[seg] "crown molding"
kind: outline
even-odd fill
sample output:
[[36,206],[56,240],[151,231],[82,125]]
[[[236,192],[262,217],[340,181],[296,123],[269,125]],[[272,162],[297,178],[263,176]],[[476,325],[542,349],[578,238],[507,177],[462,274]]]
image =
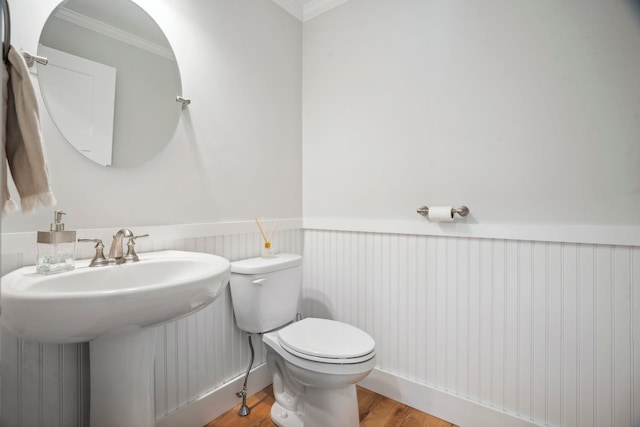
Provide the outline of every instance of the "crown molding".
[[303,9],[303,22],[305,22],[340,5],[344,3],[349,0],[313,0],[305,5]]
[[111,38],[170,60],[175,60],[172,50],[110,25],[72,10],[62,7],[58,7],[54,15],[60,19],[79,26],[107,37]]
[[303,2],[303,0],[272,0],[301,22],[305,22],[343,3],[349,0],[313,0],[309,2]]
[[273,0],[274,2],[300,21],[303,21],[303,14],[304,6],[297,0]]

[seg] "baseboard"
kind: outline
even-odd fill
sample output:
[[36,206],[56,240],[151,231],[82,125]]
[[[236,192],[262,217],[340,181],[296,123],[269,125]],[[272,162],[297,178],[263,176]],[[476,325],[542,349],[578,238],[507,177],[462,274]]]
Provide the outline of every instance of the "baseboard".
[[[481,427],[485,426],[500,427],[545,427],[543,425],[453,394],[396,375],[379,369],[374,369],[359,385],[384,396],[445,420],[461,427]],[[240,376],[200,397],[194,401],[156,421],[156,427],[201,427],[228,411],[240,402],[235,393],[241,389],[244,376]],[[248,395],[252,395],[271,384],[272,377],[264,363],[251,370],[248,386]]]
[[480,427],[484,426],[501,427],[543,427],[543,424],[539,424],[479,403],[437,389],[393,374],[379,369],[374,369],[359,385],[374,392],[445,420],[461,427]]
[[[240,402],[235,393],[241,390],[244,379],[244,375],[241,376],[215,389],[173,412],[156,421],[156,427],[201,427],[228,411]],[[263,389],[272,383],[272,377],[268,371],[266,362],[252,369],[248,383],[248,395],[250,396]]]

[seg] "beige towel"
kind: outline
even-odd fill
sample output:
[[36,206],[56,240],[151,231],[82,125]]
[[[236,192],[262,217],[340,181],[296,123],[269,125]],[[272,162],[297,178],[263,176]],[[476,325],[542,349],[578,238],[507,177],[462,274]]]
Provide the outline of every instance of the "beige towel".
[[3,64],[2,87],[3,108],[2,127],[2,217],[18,208],[10,196],[7,180],[7,163],[17,190],[20,196],[21,210],[25,213],[33,212],[38,208],[56,205],[56,201],[50,187],[48,169],[40,130],[39,109],[33,85],[24,58],[15,48],[11,47],[8,56],[9,65]]

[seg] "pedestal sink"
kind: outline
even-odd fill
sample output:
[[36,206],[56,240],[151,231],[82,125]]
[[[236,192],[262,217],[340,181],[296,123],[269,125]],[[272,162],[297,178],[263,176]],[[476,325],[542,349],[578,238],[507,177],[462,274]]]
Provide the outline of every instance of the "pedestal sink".
[[215,255],[178,251],[162,251],[142,254],[138,263],[89,268],[89,260],[78,261],[74,271],[48,276],[36,274],[33,266],[16,270],[2,277],[0,293],[1,316],[0,321],[9,331],[24,339],[55,343],[90,342],[91,395],[90,422],[91,427],[150,427],[155,425],[153,389],[153,358],[157,325],[193,313],[214,301],[226,288],[230,275],[230,261]]

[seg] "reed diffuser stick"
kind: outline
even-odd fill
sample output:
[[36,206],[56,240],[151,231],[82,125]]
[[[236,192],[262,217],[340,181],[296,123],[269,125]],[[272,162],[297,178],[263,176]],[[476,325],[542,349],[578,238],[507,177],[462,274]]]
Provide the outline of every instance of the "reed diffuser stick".
[[271,240],[272,240],[276,230],[279,223],[279,219],[276,219],[276,222],[275,222],[272,230],[269,237],[268,241],[271,242]]
[[257,218],[258,217],[254,217],[254,219],[264,240],[267,244],[269,241],[266,236],[266,235],[263,230],[260,223]]

